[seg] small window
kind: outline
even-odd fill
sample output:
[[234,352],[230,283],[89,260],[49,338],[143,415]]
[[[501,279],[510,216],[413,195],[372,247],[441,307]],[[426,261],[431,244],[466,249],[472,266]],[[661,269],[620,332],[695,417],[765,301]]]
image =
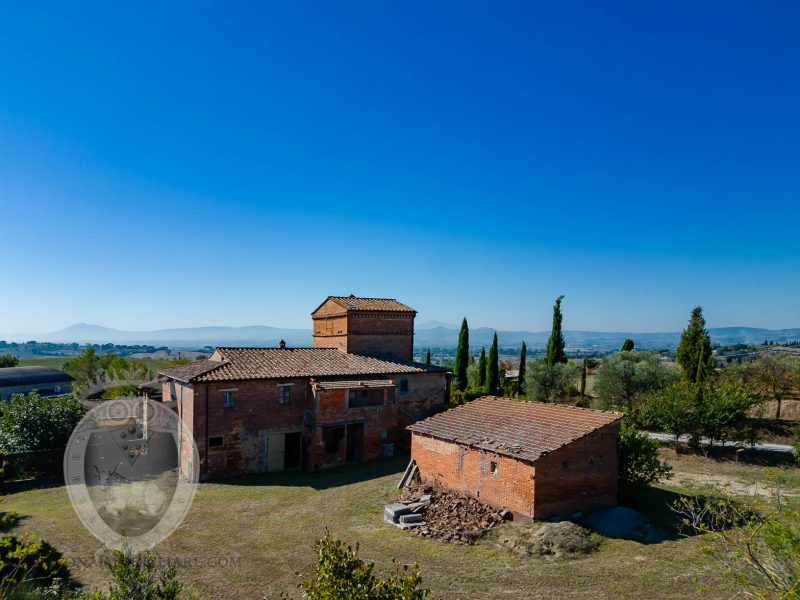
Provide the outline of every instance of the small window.
[[233,408],[235,405],[234,390],[224,390],[223,408]]
[[220,435],[216,436],[210,436],[208,442],[209,448],[216,448],[223,447],[224,443],[224,436]]
[[291,403],[292,387],[294,387],[290,384],[283,384],[278,386],[279,395],[278,398],[278,403],[281,405],[287,405]]
[[491,461],[490,466],[490,471],[491,475],[496,477],[498,473],[499,468],[498,467],[498,463],[494,461]]
[[409,390],[409,382],[408,378],[403,377],[398,380],[398,391],[399,395],[404,395],[408,394]]

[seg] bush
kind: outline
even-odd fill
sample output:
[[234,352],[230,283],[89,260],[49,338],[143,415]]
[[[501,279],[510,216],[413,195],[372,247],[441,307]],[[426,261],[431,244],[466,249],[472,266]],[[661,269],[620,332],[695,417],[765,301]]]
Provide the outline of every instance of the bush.
[[0,414],[0,453],[25,453],[53,449],[63,449],[75,427],[79,422],[85,411],[84,406],[72,396],[41,397],[33,391],[27,394],[14,394],[2,408]]
[[30,536],[19,537],[13,536],[1,536],[0,542],[0,598],[4,598],[21,586],[32,585],[37,586],[49,586],[56,580],[69,580],[69,571],[61,554],[45,541],[41,540],[36,540]]
[[800,425],[796,425],[793,429],[793,434],[795,438],[793,446],[793,452],[796,464],[800,465]]
[[303,597],[312,600],[422,600],[430,595],[430,590],[419,587],[421,583],[418,565],[405,566],[389,574],[374,574],[374,563],[366,563],[358,557],[358,543],[354,548],[341,541],[331,538],[330,533],[326,530],[323,537],[316,542],[317,568],[316,575],[312,577],[303,577],[298,585],[303,593]]
[[564,364],[558,363],[548,366],[544,359],[537,359],[528,364],[525,387],[530,399],[542,402],[555,402],[567,395],[571,388],[575,387],[580,375],[580,368],[573,364]]
[[652,439],[645,434],[639,432],[626,418],[622,423],[620,434],[620,465],[619,474],[620,490],[623,495],[628,494],[637,489],[657,482],[663,479],[671,477],[672,469],[668,464],[660,459],[658,454],[659,444],[657,440]]
[[160,569],[157,564],[157,558],[150,552],[134,555],[127,551],[115,551],[113,560],[105,563],[113,578],[113,583],[108,593],[94,592],[88,596],[89,600],[175,600],[180,597],[183,586],[176,578],[177,573],[175,568]]

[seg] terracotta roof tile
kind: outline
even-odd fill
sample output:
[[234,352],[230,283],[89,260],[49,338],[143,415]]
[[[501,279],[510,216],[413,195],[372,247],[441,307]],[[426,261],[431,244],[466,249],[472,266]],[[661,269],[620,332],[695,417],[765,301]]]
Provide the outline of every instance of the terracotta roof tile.
[[398,312],[416,312],[414,309],[394,299],[388,298],[377,298],[357,297],[352,295],[350,296],[329,296],[328,299],[332,300],[347,310],[381,311]]
[[531,462],[565,445],[623,417],[622,413],[601,411],[560,404],[541,403],[494,397],[483,397],[423,420],[408,427],[412,432],[462,444]]
[[182,365],[178,365],[160,370],[159,374],[184,382],[189,382],[202,375],[210,372],[227,364],[225,361],[214,361],[206,359]]
[[[160,374],[184,381],[225,381],[278,378],[307,377],[379,375],[443,371],[436,367],[427,367],[423,364],[384,360],[361,355],[344,353],[335,349],[303,348],[243,348],[225,347],[216,349],[215,353],[221,357],[222,361],[210,360],[162,370]],[[193,367],[203,362],[196,374],[186,367]]]

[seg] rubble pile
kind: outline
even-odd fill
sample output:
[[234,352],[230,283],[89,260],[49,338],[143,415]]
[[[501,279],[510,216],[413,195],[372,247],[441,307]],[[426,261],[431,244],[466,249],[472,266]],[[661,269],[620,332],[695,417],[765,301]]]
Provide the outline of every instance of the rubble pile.
[[[437,538],[445,541],[462,544],[470,544],[482,537],[484,533],[511,517],[509,511],[499,511],[473,498],[450,491],[435,489],[431,486],[422,486],[418,485],[404,488],[398,501],[386,506],[385,519],[404,529],[410,529],[418,535],[427,538]],[[396,520],[389,518],[396,515]]]

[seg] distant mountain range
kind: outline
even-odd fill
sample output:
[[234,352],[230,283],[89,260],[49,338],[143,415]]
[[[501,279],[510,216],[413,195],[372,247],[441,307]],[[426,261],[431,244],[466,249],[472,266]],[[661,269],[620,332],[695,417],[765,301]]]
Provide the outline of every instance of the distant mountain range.
[[[165,329],[150,331],[124,331],[91,324],[80,323],[59,331],[46,334],[0,333],[0,340],[20,342],[34,340],[38,342],[138,344],[179,348],[196,348],[208,346],[274,346],[284,339],[289,346],[311,346],[311,329],[291,329],[257,325],[240,327],[227,327],[223,326]],[[680,337],[680,332],[644,333],[622,332],[601,332],[565,330],[564,335],[568,348],[605,350],[618,348],[626,338],[630,337],[640,349],[670,349],[676,347]],[[800,340],[800,328],[774,330],[745,327],[725,327],[709,329],[713,342],[722,344],[739,343],[760,343],[766,340],[781,342]],[[433,321],[416,325],[415,344],[418,348],[451,348],[457,345],[459,326]],[[507,347],[520,346],[523,340],[531,349],[545,347],[550,331],[507,331],[497,330],[500,346]],[[486,327],[470,329],[470,342],[473,347],[490,346],[495,329]]]

